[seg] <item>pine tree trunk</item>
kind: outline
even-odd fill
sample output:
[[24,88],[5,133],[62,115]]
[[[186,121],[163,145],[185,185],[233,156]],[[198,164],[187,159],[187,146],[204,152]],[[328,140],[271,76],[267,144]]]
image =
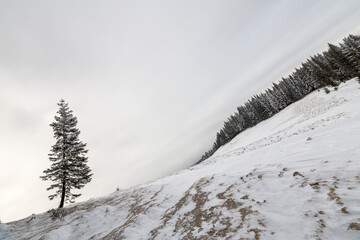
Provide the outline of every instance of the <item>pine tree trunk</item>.
[[63,182],[62,186],[62,190],[61,201],[59,207],[59,208],[63,208],[64,204],[65,194],[65,182]]
[[[65,164],[63,166],[63,177],[62,186],[61,201],[59,207],[59,208],[63,208],[64,204],[65,196],[65,180],[66,182],[65,173],[66,169]],[[64,146],[65,146],[65,133],[64,128],[62,128],[63,142],[63,146]],[[62,150],[62,158],[63,164],[65,161],[65,152],[63,147]]]

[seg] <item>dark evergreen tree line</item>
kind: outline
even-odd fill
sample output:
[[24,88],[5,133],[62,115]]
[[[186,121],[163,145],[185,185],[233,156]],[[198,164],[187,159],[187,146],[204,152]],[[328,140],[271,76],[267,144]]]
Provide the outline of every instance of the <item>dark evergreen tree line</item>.
[[230,141],[238,134],[262,121],[271,117],[289,105],[301,99],[308,94],[317,89],[328,86],[337,86],[341,83],[353,78],[360,76],[360,36],[352,35],[348,35],[339,46],[328,44],[328,50],[322,53],[311,57],[301,64],[301,68],[297,68],[289,76],[274,84],[263,93],[254,96],[241,106],[236,109],[238,110],[225,121],[223,126],[216,135],[216,139],[211,149],[204,154],[198,162],[199,163],[212,156],[214,152],[222,146]]

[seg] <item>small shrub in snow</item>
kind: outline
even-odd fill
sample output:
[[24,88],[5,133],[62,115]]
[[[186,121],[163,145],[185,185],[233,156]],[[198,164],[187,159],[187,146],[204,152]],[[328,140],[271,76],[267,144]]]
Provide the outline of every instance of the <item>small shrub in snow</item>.
[[53,221],[58,219],[62,220],[65,216],[66,215],[66,211],[64,209],[60,208],[56,209],[52,209],[47,212],[49,213],[51,218]]
[[325,87],[324,90],[327,95],[328,93],[329,95],[330,91],[329,89]]

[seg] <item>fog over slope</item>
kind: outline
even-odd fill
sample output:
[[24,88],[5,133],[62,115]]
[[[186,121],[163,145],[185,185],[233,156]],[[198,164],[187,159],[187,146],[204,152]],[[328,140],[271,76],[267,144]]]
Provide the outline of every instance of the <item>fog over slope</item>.
[[188,239],[228,238],[233,239],[245,238],[256,239],[355,239],[359,238],[360,222],[360,206],[358,201],[360,193],[360,143],[358,139],[360,132],[360,84],[356,78],[338,86],[338,90],[332,89],[328,95],[322,90],[316,91],[288,107],[273,117],[241,133],[230,142],[222,147],[211,157],[200,164],[150,183],[115,192],[107,196],[90,200],[65,208],[66,215],[61,219],[51,220],[51,212],[30,216],[22,220],[0,225],[4,235],[9,239]]

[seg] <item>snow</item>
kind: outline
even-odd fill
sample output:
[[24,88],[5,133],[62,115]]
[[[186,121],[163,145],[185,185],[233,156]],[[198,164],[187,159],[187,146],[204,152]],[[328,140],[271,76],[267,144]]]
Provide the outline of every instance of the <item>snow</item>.
[[67,214],[63,219],[51,220],[50,213],[37,214],[21,220],[0,225],[0,230],[6,239],[181,239],[210,238],[219,239],[237,239],[241,238],[256,239],[360,239],[360,231],[351,228],[351,223],[360,223],[360,137],[360,85],[354,78],[326,95],[323,90],[314,92],[303,99],[291,105],[273,117],[241,133],[229,143],[223,146],[211,157],[200,164],[162,179],[146,184],[115,192],[111,195],[76,204],[66,208]]

